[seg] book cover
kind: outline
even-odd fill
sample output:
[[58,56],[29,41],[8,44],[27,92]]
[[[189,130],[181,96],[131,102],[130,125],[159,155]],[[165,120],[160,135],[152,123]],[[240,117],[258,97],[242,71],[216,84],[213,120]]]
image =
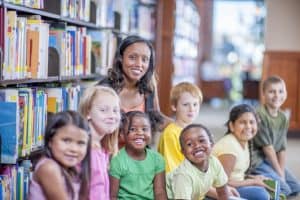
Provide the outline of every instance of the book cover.
[[12,164],[16,163],[17,158],[18,154],[17,135],[17,126],[16,128],[17,121],[16,123],[17,117],[17,106],[15,102],[0,102],[0,137],[1,155],[0,160],[1,163]]
[[269,193],[272,200],[286,200],[286,198],[284,194],[280,193],[280,189],[279,185],[277,181],[270,179],[266,179],[268,180],[264,180],[264,184],[265,183],[267,187],[266,188]]

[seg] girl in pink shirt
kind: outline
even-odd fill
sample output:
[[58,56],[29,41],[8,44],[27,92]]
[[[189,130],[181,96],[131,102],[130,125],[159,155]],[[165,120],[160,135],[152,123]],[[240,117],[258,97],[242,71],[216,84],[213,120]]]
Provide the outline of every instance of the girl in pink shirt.
[[114,90],[108,87],[102,86],[94,86],[86,89],[80,103],[80,111],[84,117],[88,120],[91,130],[92,140],[91,163],[91,175],[90,190],[89,199],[92,200],[109,200],[109,182],[108,171],[109,159],[111,155],[116,153],[118,148],[118,134],[117,130],[119,126],[121,116],[120,111],[120,101],[118,96]]
[[79,113],[72,111],[64,111],[56,114],[50,117],[45,132],[45,150],[43,155],[36,165],[30,185],[29,196],[28,200],[42,200],[49,199],[72,200],[82,200],[87,199],[89,191],[90,165],[90,135],[88,123],[81,117]]

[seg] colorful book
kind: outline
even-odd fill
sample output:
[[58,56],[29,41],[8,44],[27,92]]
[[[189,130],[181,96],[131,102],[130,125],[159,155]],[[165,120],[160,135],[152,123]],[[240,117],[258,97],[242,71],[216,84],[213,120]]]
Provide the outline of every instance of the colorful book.
[[15,164],[18,156],[18,152],[17,133],[17,106],[15,102],[0,102],[0,111],[1,109],[0,116],[0,146],[1,152],[0,163],[13,164]]
[[272,200],[286,200],[286,196],[284,194],[280,193],[280,189],[279,185],[277,181],[270,179],[266,179],[268,180],[264,180],[264,184],[265,183],[267,187],[266,188],[269,193]]

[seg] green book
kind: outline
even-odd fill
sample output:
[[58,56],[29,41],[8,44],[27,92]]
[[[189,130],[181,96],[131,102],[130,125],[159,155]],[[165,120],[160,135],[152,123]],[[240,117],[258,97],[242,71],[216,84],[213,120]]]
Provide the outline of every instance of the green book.
[[286,196],[284,194],[280,193],[280,190],[279,185],[277,181],[270,179],[266,179],[268,180],[264,180],[264,184],[265,183],[267,187],[266,188],[269,193],[272,200],[286,200]]

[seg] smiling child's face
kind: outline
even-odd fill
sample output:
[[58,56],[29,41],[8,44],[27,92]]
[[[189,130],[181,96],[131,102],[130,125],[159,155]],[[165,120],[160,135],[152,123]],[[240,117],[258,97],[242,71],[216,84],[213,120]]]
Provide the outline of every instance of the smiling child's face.
[[149,143],[151,139],[151,126],[149,121],[147,118],[140,116],[134,116],[132,119],[130,127],[126,127],[127,133],[124,133],[126,142],[126,145],[127,149],[132,149],[132,150],[144,152],[144,150],[147,144],[149,144]]
[[193,163],[196,167],[203,171],[206,171],[208,167],[208,160],[211,152],[212,146],[212,145],[207,134],[205,130],[199,127],[193,127],[195,128],[191,128],[185,132],[182,138],[182,152],[186,158],[187,159]]

